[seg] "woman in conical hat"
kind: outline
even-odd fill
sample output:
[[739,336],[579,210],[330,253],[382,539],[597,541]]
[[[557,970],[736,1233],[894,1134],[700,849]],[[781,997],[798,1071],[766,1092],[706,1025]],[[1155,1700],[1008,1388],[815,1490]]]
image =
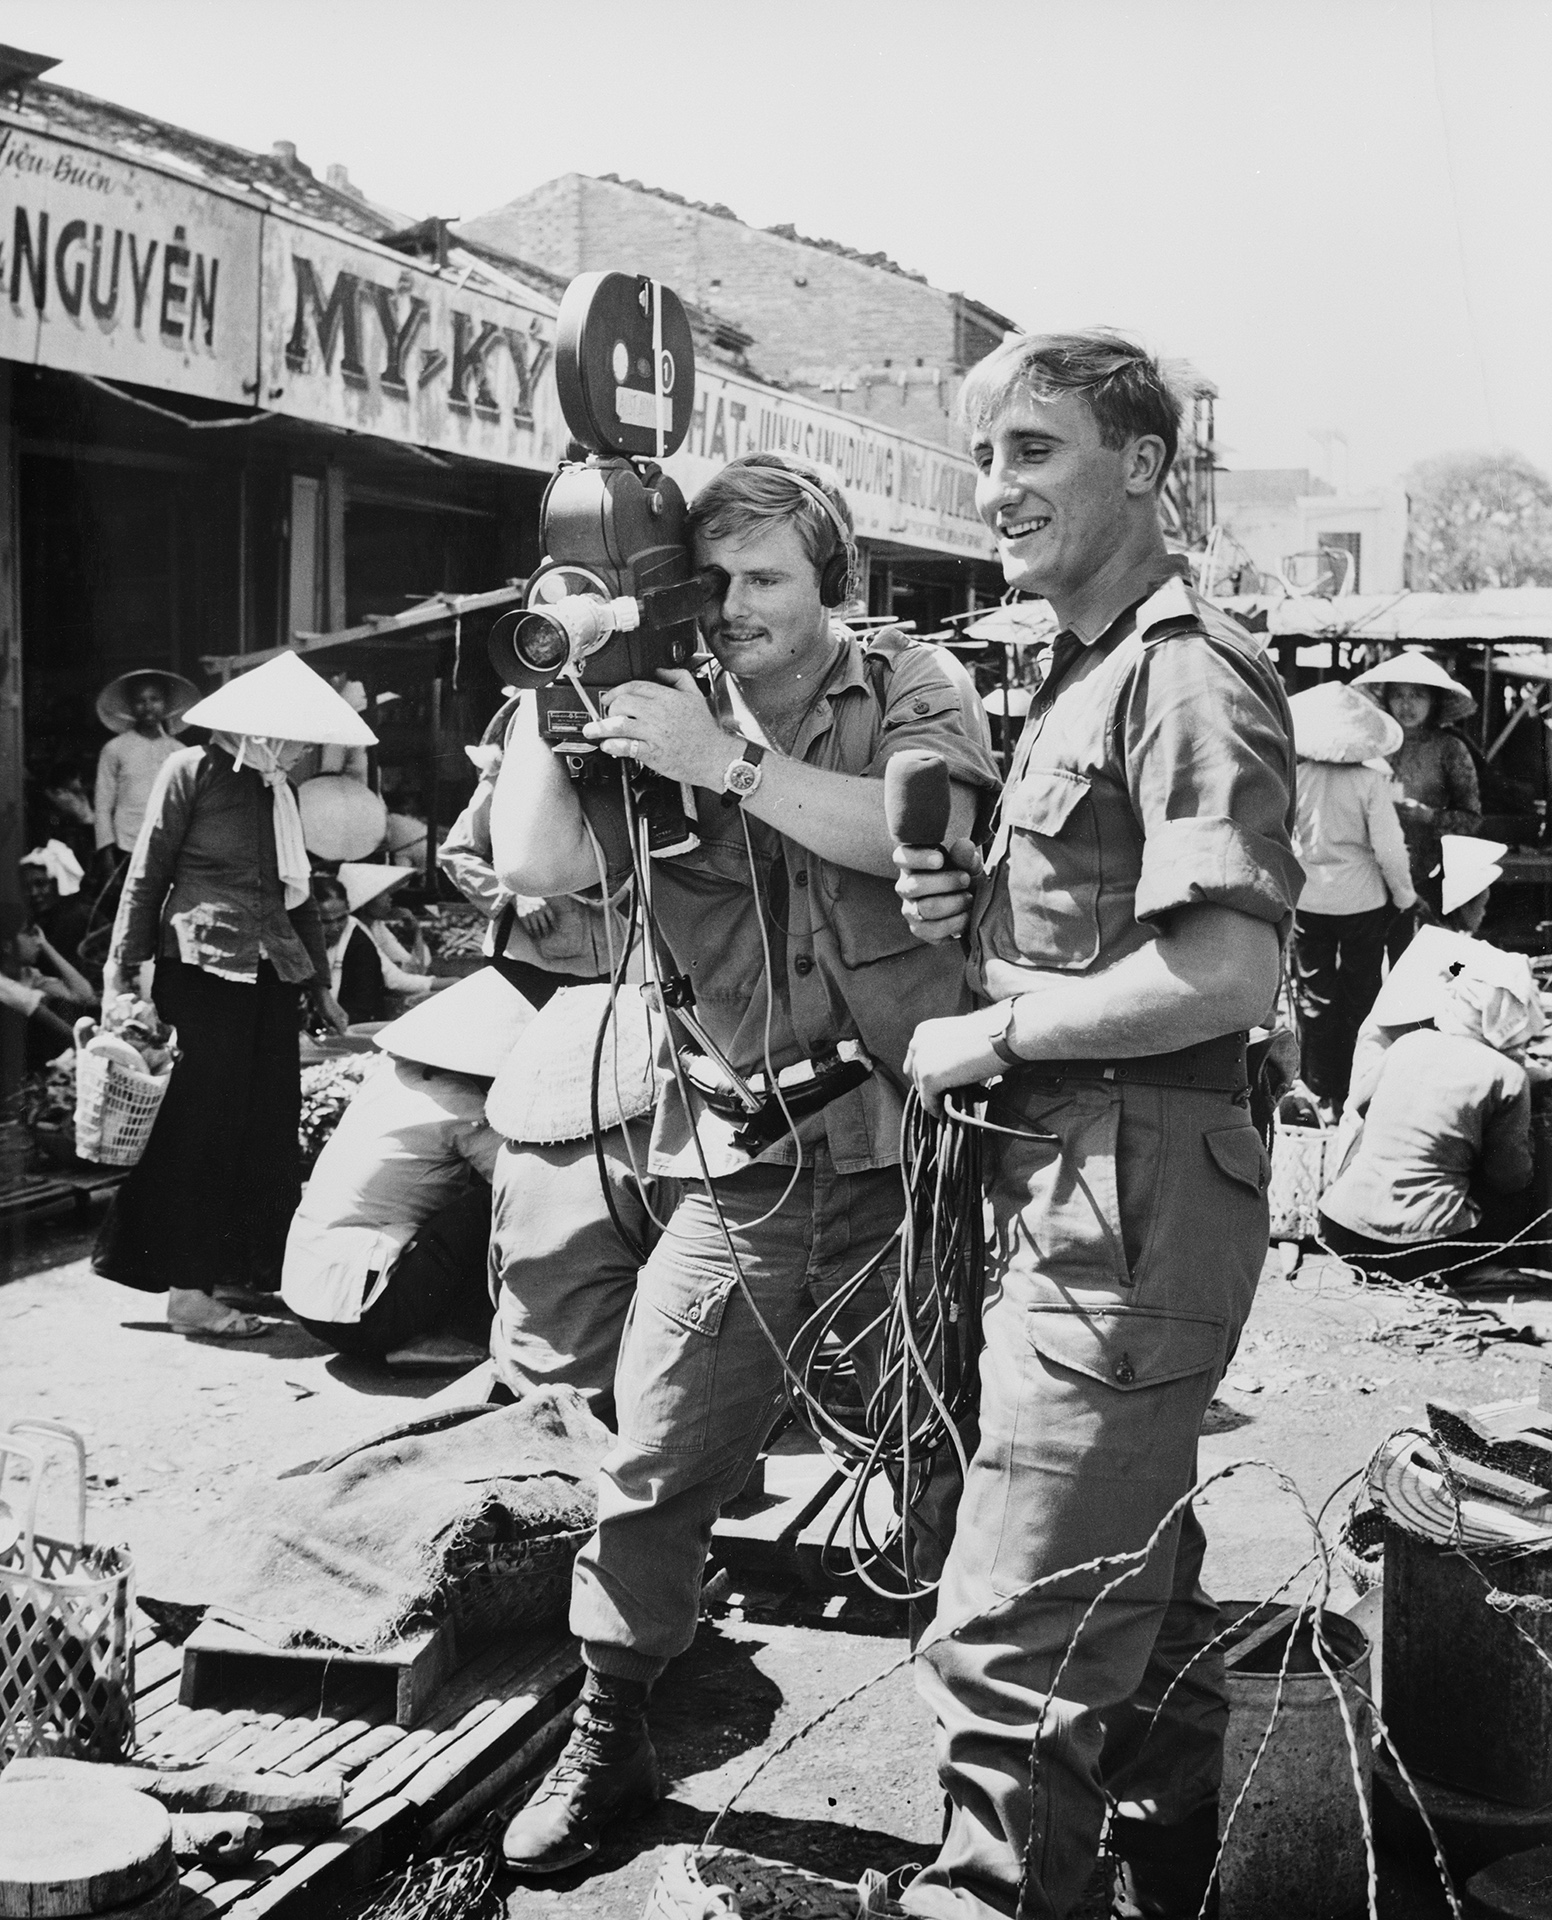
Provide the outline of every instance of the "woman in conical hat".
[[[1399,792],[1395,802],[1407,843],[1413,883],[1420,898],[1437,914],[1440,910],[1442,875],[1442,834],[1475,835],[1482,821],[1476,766],[1462,738],[1447,730],[1476,710],[1472,695],[1428,654],[1410,648],[1355,677],[1352,684],[1366,692],[1399,722],[1404,734],[1402,745],[1387,757]],[[1400,956],[1414,928],[1399,915],[1386,942],[1393,962]]]
[[120,1187],[98,1239],[93,1265],[110,1279],[169,1296],[168,1324],[194,1337],[245,1338],[267,1331],[267,1322],[216,1303],[215,1286],[237,1284],[273,1290],[278,1281],[287,1228],[299,1194],[299,1000],[305,992],[324,1021],[342,1030],[345,1018],[333,999],[297,805],[286,770],[307,743],[371,745],[376,738],[336,691],[294,655],[285,653],[238,677],[188,710],[187,723],[211,729],[209,745],[176,750],[157,777],[129,865],[104,975],[104,1016],[143,963],[155,962],[153,997],[164,1018],[177,1029],[180,1057],[143,1158]]
[[1385,936],[1393,916],[1416,905],[1407,848],[1392,798],[1384,757],[1402,747],[1403,731],[1396,720],[1351,686],[1330,682],[1298,692],[1290,703],[1299,762],[1294,850],[1307,876],[1296,909],[1292,950],[1293,993],[1300,1046],[1300,1074],[1329,1117],[1335,1118],[1345,1101],[1358,1032],[1379,991]]

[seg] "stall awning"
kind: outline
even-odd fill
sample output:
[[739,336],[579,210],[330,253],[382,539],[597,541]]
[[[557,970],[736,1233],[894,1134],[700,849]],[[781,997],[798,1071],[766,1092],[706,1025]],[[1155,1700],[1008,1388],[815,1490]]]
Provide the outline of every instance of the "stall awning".
[[203,656],[200,662],[206,674],[224,683],[233,675],[257,666],[283,652],[296,652],[321,669],[327,657],[341,652],[348,659],[358,656],[364,647],[385,646],[397,652],[396,642],[433,639],[464,617],[481,613],[494,613],[519,603],[527,590],[525,581],[512,581],[497,589],[473,595],[437,595],[397,615],[374,616],[357,626],[327,634],[299,632],[296,646],[221,656]]
[[1455,593],[1418,591],[1384,595],[1314,596],[1294,595],[1273,602],[1257,601],[1266,610],[1269,636],[1443,645],[1475,642],[1552,641],[1552,589],[1527,587]]

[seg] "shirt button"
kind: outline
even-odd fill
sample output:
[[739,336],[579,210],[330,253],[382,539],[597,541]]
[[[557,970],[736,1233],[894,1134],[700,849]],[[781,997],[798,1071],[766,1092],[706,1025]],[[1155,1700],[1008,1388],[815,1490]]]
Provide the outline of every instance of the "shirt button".
[[793,960],[793,970],[798,976],[804,977],[812,972],[814,965],[812,957],[806,954],[799,954]]
[[794,877],[794,884],[797,888],[806,889],[809,883],[808,871],[804,870],[797,873]]
[[1114,1377],[1119,1384],[1124,1387],[1129,1386],[1135,1381],[1136,1375],[1134,1366],[1129,1355],[1123,1352],[1114,1369]]

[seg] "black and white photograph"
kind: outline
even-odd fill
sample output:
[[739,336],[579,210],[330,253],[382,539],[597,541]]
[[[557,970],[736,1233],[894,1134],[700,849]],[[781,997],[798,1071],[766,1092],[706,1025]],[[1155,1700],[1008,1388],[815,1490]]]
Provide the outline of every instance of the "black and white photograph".
[[0,1920],[1552,1920],[1552,357],[1552,7],[1547,0],[482,0],[0,0]]

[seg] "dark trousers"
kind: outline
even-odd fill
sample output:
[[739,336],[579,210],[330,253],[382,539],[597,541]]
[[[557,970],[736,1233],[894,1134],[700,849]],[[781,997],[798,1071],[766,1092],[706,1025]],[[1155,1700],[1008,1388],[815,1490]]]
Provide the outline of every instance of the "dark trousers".
[[92,1263],[98,1274],[142,1290],[195,1289],[208,1293],[219,1283],[274,1289],[278,1284],[288,1228],[300,1196],[299,990],[262,961],[255,984],[230,981],[165,956],[156,962],[153,998],[162,1017],[177,1029],[180,1056],[144,1154],[119,1188],[98,1236]]
[[487,1279],[488,1250],[491,1232],[492,1196],[490,1187],[480,1180],[466,1195],[425,1220],[399,1253],[383,1291],[357,1322],[317,1322],[298,1315],[302,1327],[341,1354],[378,1360],[427,1333],[453,1333],[481,1343],[487,1340],[494,1311]]
[[1379,992],[1386,935],[1394,911],[1388,904],[1351,916],[1296,912],[1292,947],[1293,993],[1299,1035],[1301,1077],[1315,1094],[1336,1106],[1346,1099],[1358,1030]]

